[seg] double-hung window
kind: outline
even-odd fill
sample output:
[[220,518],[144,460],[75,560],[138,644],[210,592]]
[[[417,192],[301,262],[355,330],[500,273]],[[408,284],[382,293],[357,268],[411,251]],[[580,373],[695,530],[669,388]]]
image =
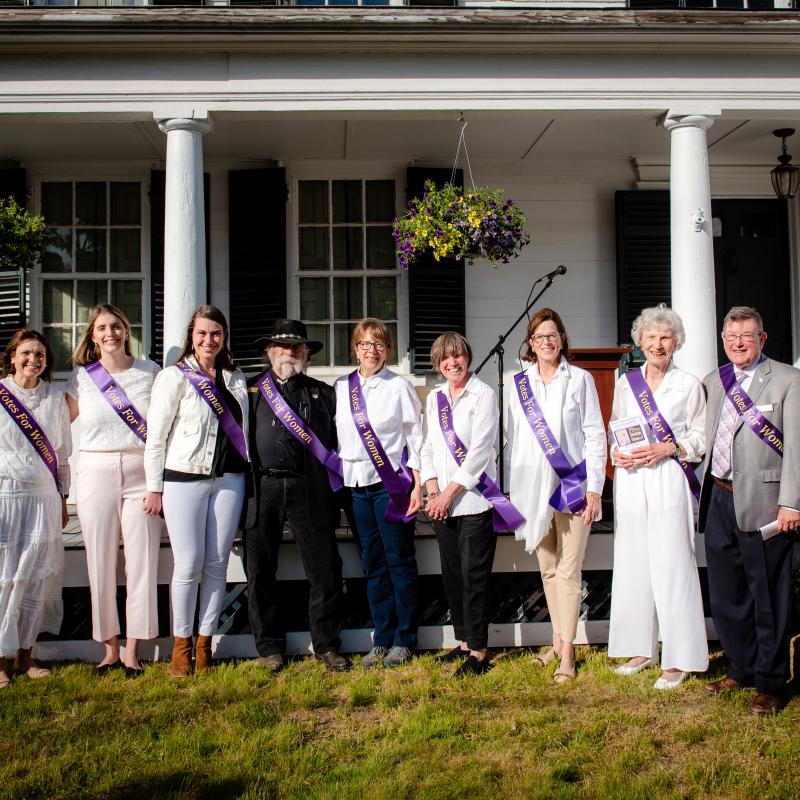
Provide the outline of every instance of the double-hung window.
[[112,303],[126,314],[132,329],[132,350],[136,356],[143,352],[142,332],[143,328],[142,203],[141,183],[133,181],[60,181],[41,183],[41,210],[48,228],[47,242],[42,258],[40,277],[40,324],[54,352],[57,371],[69,370],[71,355],[81,335],[91,307],[99,303]]
[[349,340],[356,325],[364,316],[377,317],[386,323],[395,341],[395,349],[388,362],[397,364],[398,271],[392,234],[392,222],[396,211],[395,180],[299,180],[298,185],[298,218],[297,245],[299,280],[299,314],[307,325],[310,337],[323,342],[323,350],[312,358],[312,366],[342,367],[354,364]]

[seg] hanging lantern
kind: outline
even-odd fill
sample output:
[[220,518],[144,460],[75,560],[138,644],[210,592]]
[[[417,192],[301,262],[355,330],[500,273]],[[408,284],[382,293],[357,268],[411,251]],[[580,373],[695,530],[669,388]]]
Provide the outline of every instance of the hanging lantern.
[[795,133],[795,129],[774,129],[773,134],[777,137],[782,139],[782,154],[777,157],[780,165],[771,170],[771,178],[774,191],[777,197],[781,199],[790,199],[794,197],[800,184],[800,168],[790,164],[792,157],[787,151],[786,139]]

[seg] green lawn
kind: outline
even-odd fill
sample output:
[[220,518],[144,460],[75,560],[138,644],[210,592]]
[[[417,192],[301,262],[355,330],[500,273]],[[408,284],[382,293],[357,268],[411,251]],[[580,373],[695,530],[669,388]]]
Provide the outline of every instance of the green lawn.
[[698,678],[669,693],[653,689],[657,668],[626,679],[615,675],[603,651],[580,647],[578,680],[561,687],[551,684],[553,668],[537,668],[526,650],[496,653],[494,669],[484,676],[457,682],[429,654],[396,671],[381,669],[330,675],[315,660],[299,660],[274,677],[250,662],[226,663],[205,676],[174,681],[164,664],[149,665],[143,678],[127,682],[121,672],[96,679],[89,664],[55,665],[53,678],[37,681],[20,678],[0,694],[0,789],[6,798],[241,798],[622,798],[799,798],[800,790],[800,698],[796,698],[777,718],[757,719],[746,712],[753,693],[742,691],[723,697],[707,697]]

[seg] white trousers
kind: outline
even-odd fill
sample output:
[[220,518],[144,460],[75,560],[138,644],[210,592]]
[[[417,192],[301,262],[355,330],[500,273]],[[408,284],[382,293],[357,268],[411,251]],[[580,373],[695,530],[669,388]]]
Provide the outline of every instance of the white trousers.
[[611,610],[608,654],[613,657],[638,657],[657,658],[659,634],[662,641],[661,669],[678,669],[684,671],[705,671],[708,666],[708,651],[703,608],[694,547],[694,522],[690,492],[684,475],[676,462],[668,459],[653,467],[628,471],[617,468],[614,481],[615,531]]
[[81,451],[77,468],[77,510],[83,533],[92,603],[93,638],[97,641],[105,641],[120,633],[117,605],[117,564],[121,536],[124,548],[126,581],[126,637],[137,639],[150,639],[158,636],[157,591],[157,569],[163,523],[159,517],[151,517],[144,513],[143,504],[146,488],[142,448],[112,452],[97,452]]
[[162,498],[163,508],[174,559],[174,568],[171,586],[174,636],[191,638],[199,588],[199,635],[212,635],[216,630],[224,600],[228,561],[244,500],[245,476],[240,473],[195,481],[185,482],[165,481]]

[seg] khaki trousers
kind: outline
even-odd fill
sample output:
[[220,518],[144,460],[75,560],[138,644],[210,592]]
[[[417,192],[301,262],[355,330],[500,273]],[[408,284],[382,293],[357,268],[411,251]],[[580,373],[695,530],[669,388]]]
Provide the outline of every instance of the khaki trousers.
[[536,551],[540,567],[549,614],[553,628],[554,638],[558,634],[562,640],[569,643],[574,642],[582,597],[581,573],[590,527],[584,524],[581,516],[555,511],[549,532],[540,543]]

